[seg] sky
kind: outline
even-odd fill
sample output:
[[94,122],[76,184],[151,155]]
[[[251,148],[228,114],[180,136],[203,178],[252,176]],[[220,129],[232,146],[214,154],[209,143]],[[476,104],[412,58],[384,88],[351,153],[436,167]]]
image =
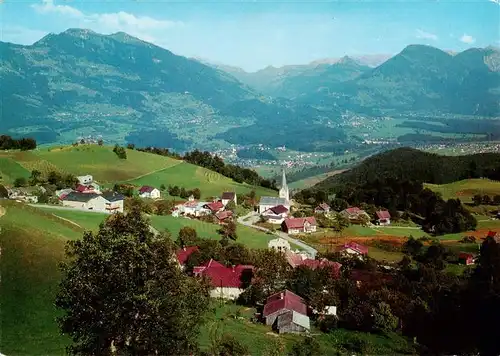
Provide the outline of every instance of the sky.
[[60,33],[69,28],[83,28],[106,34],[122,31],[165,48],[179,55],[201,58],[212,62],[240,67],[248,71],[254,71],[270,65],[277,67],[285,65],[306,63],[323,58],[337,58],[345,55],[396,54],[409,44],[427,44],[446,50],[461,51],[471,47],[500,46],[500,0],[395,0],[389,1],[367,0],[339,0],[335,1],[293,0],[229,0],[225,1],[195,0],[162,1],[134,0],[0,0],[0,41],[29,45],[50,33]]

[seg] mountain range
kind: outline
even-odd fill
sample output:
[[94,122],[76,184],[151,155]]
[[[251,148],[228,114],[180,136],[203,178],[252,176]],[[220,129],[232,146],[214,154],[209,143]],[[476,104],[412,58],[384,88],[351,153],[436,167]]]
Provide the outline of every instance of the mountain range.
[[279,68],[269,67],[255,73],[247,73],[237,68],[203,63],[199,60],[186,58],[123,33],[103,35],[87,30],[70,29],[59,34],[50,34],[30,46],[0,42],[0,96],[0,128],[9,135],[33,135],[41,142],[70,141],[82,135],[101,135],[110,141],[135,143],[142,146],[155,145],[181,150],[196,147],[211,149],[230,144],[283,146],[304,151],[327,150],[357,141],[337,125],[323,125],[325,121],[337,121],[345,110],[367,113],[389,110],[400,113],[418,111],[500,117],[500,52],[497,48],[471,49],[455,55],[427,46],[413,45],[374,68],[363,64],[359,59],[346,57],[328,62]]

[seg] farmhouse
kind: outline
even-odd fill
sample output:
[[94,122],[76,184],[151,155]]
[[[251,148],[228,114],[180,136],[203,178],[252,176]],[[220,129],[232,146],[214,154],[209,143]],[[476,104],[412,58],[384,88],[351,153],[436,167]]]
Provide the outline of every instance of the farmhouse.
[[77,192],[84,193],[93,193],[100,194],[100,191],[95,189],[92,185],[88,185],[88,186],[80,184],[78,184],[75,189]]
[[276,330],[280,333],[291,332],[301,332],[308,331],[310,328],[309,318],[307,316],[307,307],[302,298],[295,294],[287,290],[285,291],[269,296],[264,307],[262,315],[265,320],[266,325],[272,325],[274,330]]
[[241,294],[246,286],[251,280],[253,273],[253,266],[247,265],[240,265],[229,267],[227,267],[212,259],[199,267],[194,267],[193,272],[195,276],[206,276],[210,279],[212,287],[213,288],[210,294],[212,298],[218,298],[234,300]]
[[221,224],[229,220],[233,216],[233,212],[229,210],[225,211],[220,211],[215,214],[216,219],[217,217],[217,221],[220,225]]
[[314,212],[317,214],[327,214],[329,213],[331,209],[329,205],[325,203],[322,203],[316,207]]
[[225,206],[231,201],[233,201],[237,206],[237,196],[235,192],[223,192],[222,196],[221,197],[222,204]]
[[475,256],[472,254],[463,252],[459,254],[459,263],[467,265],[471,265],[475,263]]
[[357,222],[363,219],[368,219],[369,222],[370,218],[368,214],[363,210],[357,207],[352,207],[344,210],[340,213],[340,214],[349,219],[349,221],[353,222]]
[[121,194],[111,191],[110,191],[102,193],[102,197],[106,200],[105,205],[105,211],[109,213],[114,213],[118,212],[123,213],[124,209],[124,198]]
[[345,253],[351,255],[366,255],[368,252],[368,247],[362,245],[355,242],[348,242],[341,246],[337,249],[339,252]]
[[289,218],[284,220],[282,224],[282,230],[289,234],[310,233],[315,232],[317,226],[315,217],[307,217],[305,218]]
[[290,203],[284,198],[271,197],[267,196],[263,196],[260,200],[259,205],[259,213],[261,214],[265,212],[267,210],[274,207],[281,205],[290,210]]
[[142,198],[158,199],[161,197],[161,193],[159,189],[149,186],[142,186],[139,190],[139,196]]
[[195,216],[197,217],[207,215],[211,213],[211,210],[206,208],[207,203],[209,202],[199,202],[195,200],[190,200],[182,204],[176,206],[176,210],[174,210],[178,213],[172,214],[173,216],[177,216],[180,214]]
[[224,210],[224,206],[222,202],[220,201],[216,201],[214,202],[208,203],[203,206],[203,208],[204,208],[215,214],[216,213],[220,211]]
[[101,195],[94,193],[88,193],[72,192],[62,197],[62,202],[63,206],[87,210],[105,211],[106,203],[106,199]]
[[285,253],[286,251],[290,251],[291,247],[289,242],[286,240],[282,238],[276,238],[278,239],[273,239],[269,241],[268,246],[269,249],[273,249],[279,252],[281,252]]
[[304,266],[309,268],[313,270],[320,268],[326,268],[330,269],[333,277],[338,278],[340,275],[340,270],[342,266],[340,263],[327,260],[328,259],[324,258],[318,260],[309,258],[308,256],[301,254],[295,253],[291,251],[287,251],[285,254],[285,257],[289,265],[293,268],[300,266]]
[[268,209],[262,213],[262,216],[269,222],[275,224],[281,224],[288,215],[288,210],[285,206],[281,205],[279,205]]
[[376,211],[377,219],[377,223],[382,226],[389,225],[390,225],[391,221],[390,222],[391,216],[389,212],[389,211],[386,210]]

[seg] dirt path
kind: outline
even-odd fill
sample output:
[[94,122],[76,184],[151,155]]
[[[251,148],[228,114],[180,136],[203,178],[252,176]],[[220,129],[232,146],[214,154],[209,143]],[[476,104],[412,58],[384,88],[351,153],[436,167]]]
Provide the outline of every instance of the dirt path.
[[83,229],[83,227],[82,226],[78,224],[73,221],[66,218],[61,217],[55,214],[52,214],[53,216],[65,221],[74,225],[78,227]]

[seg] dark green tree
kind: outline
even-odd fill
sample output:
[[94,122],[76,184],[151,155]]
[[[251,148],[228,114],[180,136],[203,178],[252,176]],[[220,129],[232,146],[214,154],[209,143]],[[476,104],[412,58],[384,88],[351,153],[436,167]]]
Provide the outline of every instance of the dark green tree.
[[29,180],[29,184],[33,186],[38,184],[39,182],[40,184],[41,172],[37,170],[32,170],[31,175]]
[[17,187],[23,187],[27,186],[28,183],[26,178],[22,177],[21,177],[14,179],[14,186]]
[[68,242],[66,249],[67,259],[62,266],[62,279],[55,304],[64,314],[58,321],[62,332],[73,340],[67,352],[77,355],[146,355],[189,354],[197,349],[197,338],[201,320],[208,307],[208,286],[201,280],[191,278],[182,273],[171,257],[175,249],[169,238],[164,235],[156,235],[149,229],[149,223],[136,209],[125,215],[119,214],[109,217],[101,226],[97,233],[86,232],[81,240]]
[[179,246],[183,247],[196,245],[198,241],[198,238],[196,230],[190,227],[186,226],[179,230],[178,238],[177,242]]
[[223,237],[228,239],[235,240],[237,239],[237,227],[235,222],[233,221],[229,221],[229,222],[221,227],[218,231]]

